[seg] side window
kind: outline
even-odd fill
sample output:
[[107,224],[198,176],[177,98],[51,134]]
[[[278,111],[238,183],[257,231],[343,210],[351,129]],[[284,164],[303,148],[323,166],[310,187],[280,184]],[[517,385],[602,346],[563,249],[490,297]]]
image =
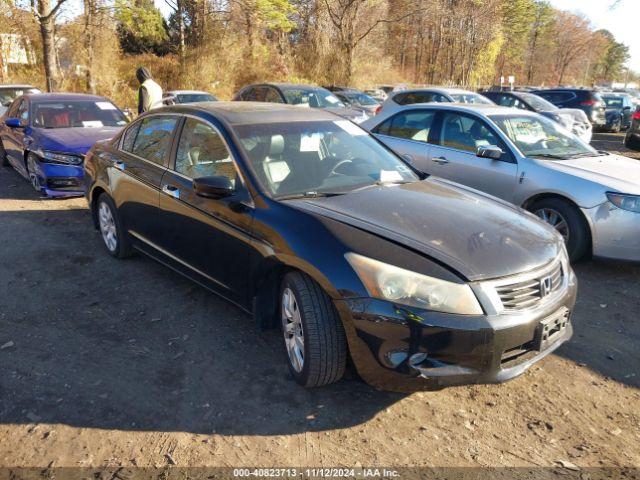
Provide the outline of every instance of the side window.
[[503,143],[500,140],[481,120],[455,113],[448,113],[444,115],[440,138],[440,144],[447,147],[474,153],[479,146],[497,145],[504,149]]
[[247,98],[248,101],[265,102],[265,88],[263,87],[253,87],[250,93]]
[[24,123],[26,124],[28,122],[29,116],[29,104],[26,100],[22,100],[19,107],[18,108],[16,116],[18,118]]
[[264,96],[264,102],[279,103],[283,103],[282,99],[280,95],[275,89],[270,87],[266,87],[265,95]]
[[450,101],[444,96],[440,94],[433,94],[432,101],[432,102],[441,103],[449,103]]
[[254,89],[252,88],[247,88],[241,95],[241,100],[244,101],[250,101],[252,98]]
[[128,152],[132,152],[137,133],[139,129],[142,122],[136,122],[128,128],[124,134],[122,144],[122,150]]
[[191,118],[187,118],[179,141],[175,167],[175,171],[192,179],[210,176],[226,176],[235,185],[237,173],[229,152],[219,133],[209,125]]
[[13,103],[9,108],[7,112],[7,118],[16,118],[17,116],[17,112],[19,107],[23,102],[23,100],[17,100],[13,102]]
[[406,105],[418,103],[428,103],[433,101],[433,94],[426,92],[411,92],[406,94],[403,98],[398,101],[401,105]]
[[141,123],[136,137],[134,141],[131,153],[159,165],[164,165],[164,160],[171,145],[172,133],[177,121],[176,117],[162,115],[144,118]]
[[521,109],[524,110],[529,110],[529,109],[526,103],[519,99],[514,97],[513,100],[512,106],[515,108]]
[[382,123],[377,129],[377,133],[390,136],[424,142],[428,142],[429,132],[436,113],[432,111],[411,111],[398,114]]
[[496,103],[501,106],[505,106],[510,107],[514,106],[514,97],[504,94],[500,94],[496,100]]

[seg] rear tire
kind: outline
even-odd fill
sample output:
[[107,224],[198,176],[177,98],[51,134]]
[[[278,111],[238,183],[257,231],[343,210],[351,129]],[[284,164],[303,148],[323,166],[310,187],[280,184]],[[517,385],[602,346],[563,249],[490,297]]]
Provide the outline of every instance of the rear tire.
[[[298,272],[291,272],[284,277],[280,292],[280,313],[289,369],[295,381],[306,387],[318,387],[338,381],[343,377],[347,358],[347,346],[344,328],[331,300],[318,284],[306,275]],[[296,355],[295,349],[299,350]]]
[[106,193],[101,193],[96,203],[96,209],[95,214],[98,221],[98,226],[103,242],[108,253],[116,258],[123,259],[131,256],[133,252],[131,244],[123,227],[114,202]]
[[11,165],[9,161],[5,150],[3,145],[1,141],[0,144],[0,161],[3,167],[8,167]]
[[565,200],[557,198],[546,198],[536,202],[529,207],[529,210],[541,219],[556,229],[564,237],[570,261],[575,262],[584,256],[588,251],[590,244],[590,235],[588,226],[581,212],[572,204]]

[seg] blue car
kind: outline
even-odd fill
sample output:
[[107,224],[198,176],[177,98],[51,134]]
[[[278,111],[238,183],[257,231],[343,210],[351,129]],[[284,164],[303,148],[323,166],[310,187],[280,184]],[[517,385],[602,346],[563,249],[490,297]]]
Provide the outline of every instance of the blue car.
[[127,122],[125,115],[109,100],[100,96],[80,94],[57,94],[23,95],[15,99],[0,121],[0,160],[4,166],[12,166],[29,181],[37,192],[52,197],[84,195],[82,184],[84,155],[97,141],[111,139]]

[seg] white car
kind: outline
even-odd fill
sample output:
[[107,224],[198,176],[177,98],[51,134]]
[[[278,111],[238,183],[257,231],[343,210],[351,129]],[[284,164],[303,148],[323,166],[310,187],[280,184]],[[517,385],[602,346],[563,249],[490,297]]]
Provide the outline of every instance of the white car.
[[401,110],[402,106],[419,103],[454,103],[477,104],[494,104],[491,100],[480,94],[470,91],[456,88],[434,87],[423,87],[396,91],[389,93],[388,97],[378,110],[378,114],[382,112],[389,112]]

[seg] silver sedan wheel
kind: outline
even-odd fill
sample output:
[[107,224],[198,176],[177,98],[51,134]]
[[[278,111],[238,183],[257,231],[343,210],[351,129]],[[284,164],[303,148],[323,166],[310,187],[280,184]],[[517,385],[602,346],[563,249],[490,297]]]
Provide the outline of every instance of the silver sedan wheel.
[[295,295],[290,288],[285,288],[282,295],[281,306],[281,316],[285,343],[288,355],[292,366],[297,373],[302,372],[304,365],[304,336],[302,322],[300,313]]
[[550,225],[554,228],[561,234],[564,239],[565,243],[569,241],[569,227],[567,222],[565,218],[557,211],[553,209],[549,208],[542,208],[534,212],[537,216]]
[[100,202],[99,207],[98,214],[100,230],[105,244],[110,252],[114,252],[117,248],[117,229],[111,209],[105,202]]

